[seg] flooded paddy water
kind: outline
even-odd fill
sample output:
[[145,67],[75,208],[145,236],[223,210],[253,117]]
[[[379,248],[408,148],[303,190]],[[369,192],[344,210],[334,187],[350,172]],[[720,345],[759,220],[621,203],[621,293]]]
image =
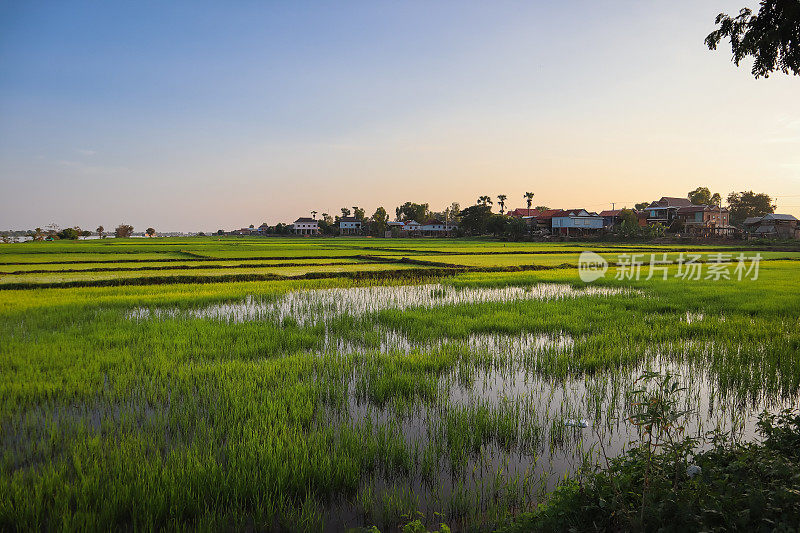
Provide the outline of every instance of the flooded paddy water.
[[[317,324],[342,316],[357,317],[389,309],[402,311],[411,308],[427,309],[446,306],[495,302],[506,303],[522,300],[553,300],[577,298],[588,296],[609,296],[634,293],[634,290],[599,287],[576,289],[567,284],[542,284],[525,287],[510,286],[498,288],[457,288],[441,284],[389,286],[377,286],[291,291],[273,300],[261,299],[250,297],[238,302],[218,304],[185,312],[195,318],[206,318],[231,321],[273,320],[281,322],[288,317],[301,326]],[[132,311],[131,318],[141,319],[178,315],[180,311],[173,309],[157,309],[139,308]]]
[[[341,382],[342,395],[317,405],[314,423],[319,427],[344,428],[372,437],[387,454],[365,469],[355,492],[319,502],[315,511],[328,531],[369,524],[388,526],[419,511],[430,520],[442,513],[454,527],[490,525],[507,513],[531,508],[568,476],[577,476],[588,465],[602,464],[623,453],[637,438],[637,428],[629,421],[633,392],[645,385],[638,379],[647,371],[673,375],[680,386],[680,407],[688,412],[683,422],[686,434],[702,439],[709,431],[724,431],[741,440],[755,439],[757,413],[795,405],[798,395],[783,397],[724,388],[708,366],[659,346],[649,346],[637,365],[557,375],[542,370],[541,360],[556,357],[570,359],[579,339],[563,331],[508,333],[478,331],[454,338],[444,336],[420,340],[375,319],[383,311],[401,311],[533,301],[550,302],[588,298],[645,297],[635,290],[597,287],[577,288],[564,284],[539,284],[528,287],[460,288],[439,284],[292,291],[269,299],[253,297],[194,309],[136,308],[128,316],[132,320],[197,319],[236,323],[264,321],[301,328],[324,327],[324,339],[309,356],[326,359],[343,358],[350,362]],[[369,343],[334,326],[343,316],[371,329]],[[707,319],[702,312],[686,312],[675,320],[691,325]]]

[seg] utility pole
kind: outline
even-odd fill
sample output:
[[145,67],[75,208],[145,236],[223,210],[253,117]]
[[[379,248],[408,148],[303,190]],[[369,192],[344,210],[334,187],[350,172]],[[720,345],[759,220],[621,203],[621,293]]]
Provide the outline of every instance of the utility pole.
[[612,202],[612,211],[616,210],[615,209],[615,204],[616,203]]

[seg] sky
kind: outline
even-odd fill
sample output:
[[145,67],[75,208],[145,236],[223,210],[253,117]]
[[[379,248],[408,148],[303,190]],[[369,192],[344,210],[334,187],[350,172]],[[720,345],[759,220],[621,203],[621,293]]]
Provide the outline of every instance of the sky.
[[756,6],[755,0],[595,1],[424,1],[271,2],[261,1],[81,2],[67,1],[0,2],[0,229],[25,229],[48,225],[113,228],[120,223],[163,231],[209,231],[292,221],[313,211],[337,214],[342,206],[361,206],[370,214],[380,205],[390,213],[405,201],[426,202],[436,211],[455,202],[471,206],[480,195],[507,194],[507,207],[525,207],[524,192],[535,192],[534,205],[602,210],[670,196],[684,196],[699,185],[723,194],[750,189],[775,196],[779,211],[800,216],[800,77],[777,74],[755,81],[747,64],[732,65],[729,46],[712,53],[702,44],[717,14]]

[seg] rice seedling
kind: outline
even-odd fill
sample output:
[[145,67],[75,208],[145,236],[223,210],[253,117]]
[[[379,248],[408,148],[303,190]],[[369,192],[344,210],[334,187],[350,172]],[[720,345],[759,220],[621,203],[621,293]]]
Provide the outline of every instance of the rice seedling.
[[[755,439],[758,413],[795,405],[800,387],[800,294],[794,260],[765,261],[758,282],[614,279],[614,272],[590,286],[580,281],[574,268],[511,272],[423,273],[411,264],[406,278],[392,276],[397,263],[360,261],[342,267],[373,270],[372,277],[243,281],[222,278],[208,283],[4,290],[0,295],[0,529],[166,528],[335,530],[361,526],[396,527],[406,522],[446,523],[457,530],[489,530],[547,500],[556,488],[585,478],[589,465],[625,454],[637,432],[631,420],[638,377],[649,372],[670,373],[679,385],[675,408],[686,412],[685,433],[698,440],[715,428],[743,442]],[[446,263],[473,257],[483,266],[507,266],[517,259],[574,255],[581,246],[427,241],[324,240],[219,242],[206,240],[165,243],[29,243],[0,254],[0,262],[35,262],[37,255],[64,267],[74,256],[143,259],[124,266],[146,269],[154,256],[238,258],[206,270],[225,274],[246,269],[243,257],[419,256]],[[141,275],[141,271],[86,272],[79,275]],[[311,258],[298,269],[316,268]]]

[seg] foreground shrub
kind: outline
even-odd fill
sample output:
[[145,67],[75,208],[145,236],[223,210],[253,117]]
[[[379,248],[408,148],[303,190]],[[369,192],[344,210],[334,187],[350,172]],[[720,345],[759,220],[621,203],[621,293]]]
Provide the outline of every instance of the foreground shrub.
[[690,477],[698,469],[683,470],[675,477],[675,457],[668,453],[655,453],[649,456],[646,447],[636,447],[623,456],[610,461],[608,468],[596,471],[581,480],[574,480],[561,487],[551,496],[550,501],[532,513],[523,515],[501,530],[505,532],[550,531],[727,531],[795,531],[800,523],[800,410],[792,409],[774,415],[765,413],[760,416],[758,430],[764,440],[759,443],[733,443],[727,434],[712,435],[711,449],[693,454],[689,451],[693,467],[700,467],[698,475]]

